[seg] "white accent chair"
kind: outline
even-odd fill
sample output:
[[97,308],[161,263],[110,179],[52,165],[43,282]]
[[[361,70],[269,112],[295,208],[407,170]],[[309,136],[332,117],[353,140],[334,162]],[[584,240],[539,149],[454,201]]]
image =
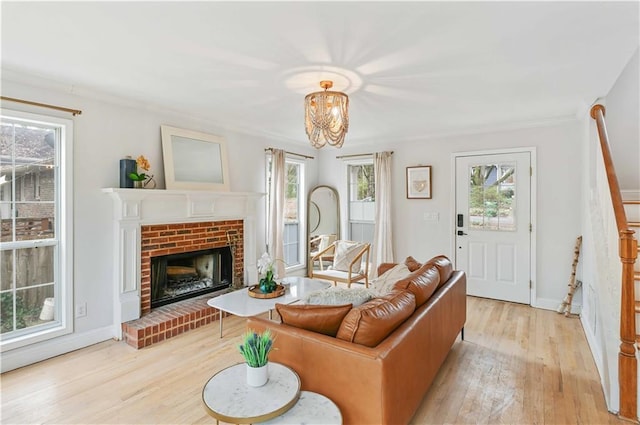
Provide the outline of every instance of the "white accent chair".
[[[338,282],[347,283],[348,288],[354,282],[365,281],[365,287],[368,288],[369,282],[368,280],[369,268],[370,244],[362,242],[338,240],[322,250],[321,250],[311,257],[308,274],[310,278],[324,279],[333,282],[335,287]],[[320,270],[314,270],[313,266],[314,262],[329,255],[333,255],[333,264],[325,269],[322,261],[320,261]]]

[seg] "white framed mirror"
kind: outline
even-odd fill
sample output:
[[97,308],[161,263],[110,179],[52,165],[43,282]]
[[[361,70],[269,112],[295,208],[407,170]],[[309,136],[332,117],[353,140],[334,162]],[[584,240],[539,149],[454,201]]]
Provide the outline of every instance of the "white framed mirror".
[[226,143],[223,137],[162,125],[161,129],[165,176],[165,184],[167,189],[229,191],[229,182]]

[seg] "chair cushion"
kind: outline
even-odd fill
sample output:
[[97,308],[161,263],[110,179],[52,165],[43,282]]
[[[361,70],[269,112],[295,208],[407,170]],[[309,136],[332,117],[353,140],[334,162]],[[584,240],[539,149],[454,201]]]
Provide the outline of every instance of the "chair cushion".
[[297,304],[291,305],[276,303],[275,307],[281,318],[282,323],[299,328],[331,336],[335,336],[344,318],[352,308],[352,304],[340,305],[335,306],[319,305]]
[[350,303],[355,307],[373,298],[375,294],[372,289],[364,288],[355,288],[332,287],[312,292],[306,295],[302,300],[303,304],[322,305],[344,305]]
[[415,311],[415,297],[410,291],[395,291],[385,296],[372,300],[352,309],[345,317],[336,334],[336,338],[371,347],[375,347],[409,317]]
[[[335,254],[334,255],[333,269],[340,271],[349,272],[349,265],[360,252],[366,244],[361,242],[343,241],[341,240],[336,242]],[[352,273],[358,273],[361,269],[361,261],[355,262],[351,268]]]
[[408,290],[414,294],[416,303],[416,307],[423,305],[432,295],[436,290],[440,281],[440,275],[435,265],[428,262],[405,278],[396,282],[393,286],[394,289],[403,290]]
[[409,276],[411,272],[405,264],[399,263],[381,275],[370,282],[374,290],[378,296],[383,296],[389,294],[393,289],[394,284],[398,281],[404,279]]

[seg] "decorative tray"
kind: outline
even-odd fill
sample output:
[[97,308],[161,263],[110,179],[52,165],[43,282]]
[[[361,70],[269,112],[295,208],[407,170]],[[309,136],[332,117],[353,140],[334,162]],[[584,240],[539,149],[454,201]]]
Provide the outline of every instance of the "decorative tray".
[[264,293],[260,290],[259,285],[253,285],[248,288],[248,295],[254,298],[267,299],[279,297],[285,294],[286,289],[283,285],[277,284],[276,288],[273,292],[269,293]]

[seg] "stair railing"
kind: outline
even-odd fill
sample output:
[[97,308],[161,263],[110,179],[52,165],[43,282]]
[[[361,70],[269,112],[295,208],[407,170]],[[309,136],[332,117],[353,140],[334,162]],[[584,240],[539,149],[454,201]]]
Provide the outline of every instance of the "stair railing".
[[638,396],[637,381],[636,339],[634,271],[634,266],[638,253],[638,243],[634,236],[634,231],[629,228],[618,181],[611,154],[604,116],[606,111],[602,104],[597,104],[592,107],[590,112],[591,116],[596,122],[605,168],[619,236],[619,254],[622,267],[621,292],[620,343],[618,359],[618,376],[620,400],[619,416],[635,422],[638,420],[637,413],[637,400]]

